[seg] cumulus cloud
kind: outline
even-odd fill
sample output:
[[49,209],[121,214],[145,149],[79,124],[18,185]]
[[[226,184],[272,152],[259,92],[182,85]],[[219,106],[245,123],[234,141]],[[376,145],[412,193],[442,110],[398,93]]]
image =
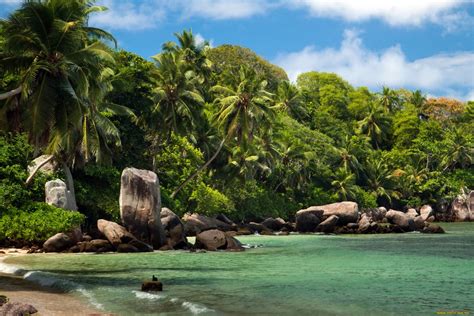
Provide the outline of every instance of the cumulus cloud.
[[153,1],[113,0],[103,0],[97,3],[107,7],[108,11],[97,13],[92,15],[90,21],[92,25],[98,26],[111,29],[138,30],[150,29],[155,27],[165,18],[166,12],[162,6],[157,6]]
[[280,54],[274,62],[285,69],[292,80],[296,80],[299,73],[310,71],[333,72],[338,74],[355,86],[366,86],[375,90],[385,85],[392,87],[418,89],[435,94],[445,93],[458,96],[462,95],[467,98],[466,91],[474,90],[474,52],[460,52],[449,54],[439,54],[411,61],[407,59],[402,49],[398,44],[380,52],[372,51],[364,47],[362,40],[357,30],[346,30],[340,48],[332,48],[318,49],[313,46],[305,47],[302,51]]
[[427,21],[435,21],[445,14],[451,13],[453,9],[463,5],[463,1],[455,0],[418,0],[414,1],[398,0],[360,0],[356,1],[350,0],[291,0],[287,2],[290,6],[297,7],[307,8],[313,15],[321,17],[330,17],[341,18],[347,21],[355,22],[376,18],[381,19],[392,25],[419,25]]

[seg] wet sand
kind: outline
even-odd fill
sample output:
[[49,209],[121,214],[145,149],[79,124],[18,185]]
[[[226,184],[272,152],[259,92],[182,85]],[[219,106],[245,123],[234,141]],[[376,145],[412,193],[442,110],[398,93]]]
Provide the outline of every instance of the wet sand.
[[[20,276],[2,273],[0,273],[0,295],[4,295],[9,298],[9,302],[18,302],[33,305],[38,311],[37,315],[50,315],[54,316],[71,315],[85,316],[94,315],[112,315],[96,309],[88,305],[85,299],[83,300],[69,293],[65,293],[59,290],[43,287],[33,282],[24,279]],[[0,254],[0,262],[7,256]]]

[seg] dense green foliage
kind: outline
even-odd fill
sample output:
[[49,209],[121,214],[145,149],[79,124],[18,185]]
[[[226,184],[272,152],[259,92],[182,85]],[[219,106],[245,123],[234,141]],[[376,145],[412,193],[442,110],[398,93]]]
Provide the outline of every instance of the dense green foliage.
[[[291,217],[298,208],[349,199],[356,201],[363,207],[383,206],[401,208],[453,198],[464,187],[474,188],[474,104],[445,98],[426,98],[421,91],[393,90],[386,87],[377,94],[364,87],[354,87],[335,74],[315,71],[301,74],[294,85],[282,69],[269,63],[248,49],[230,45],[211,48],[205,43],[197,44],[190,30],[175,35],[178,41],[166,43],[151,62],[126,51],[114,51],[101,41],[111,36],[95,28],[88,34],[87,13],[80,10],[93,1],[42,0],[37,3],[50,8],[58,6],[77,14],[77,27],[66,28],[67,41],[57,47],[65,50],[44,50],[39,41],[34,48],[15,42],[17,28],[9,19],[1,22],[0,36],[5,38],[0,47],[2,89],[13,89],[20,84],[27,92],[0,102],[3,132],[27,132],[36,154],[51,152],[73,169],[79,210],[87,216],[90,224],[100,217],[117,219],[120,171],[129,166],[154,170],[160,178],[163,204],[179,214],[193,211],[209,215],[224,213],[236,220],[256,220],[271,216]],[[43,200],[39,191],[24,189],[25,168],[33,153],[23,137],[4,136],[1,151],[0,205],[8,212],[33,212],[29,207],[22,209],[23,202]],[[56,55],[64,57],[79,50],[80,54],[73,60],[64,59],[47,66],[52,72],[39,68],[35,77],[27,74],[38,66],[34,62],[12,62],[17,56]],[[57,27],[68,25],[68,19],[58,15],[49,35],[56,40]],[[28,28],[33,18],[23,11],[14,13]],[[33,23],[23,34],[42,42]],[[30,113],[42,114],[22,122],[21,117]],[[85,76],[75,73],[78,67],[85,70]],[[37,88],[45,84],[48,96]],[[76,222],[77,218],[68,218],[66,223]],[[40,176],[31,187],[41,184]],[[4,67],[9,62],[16,67]],[[36,19],[50,19],[50,15]]]
[[28,144],[27,139],[23,134],[15,136],[0,134],[0,242],[21,241],[31,243],[40,242],[57,233],[67,231],[83,222],[85,217],[81,213],[63,210],[37,201],[44,200],[44,183],[53,176],[38,175],[30,186],[26,187],[25,182],[27,175],[27,166],[33,154],[33,148]]

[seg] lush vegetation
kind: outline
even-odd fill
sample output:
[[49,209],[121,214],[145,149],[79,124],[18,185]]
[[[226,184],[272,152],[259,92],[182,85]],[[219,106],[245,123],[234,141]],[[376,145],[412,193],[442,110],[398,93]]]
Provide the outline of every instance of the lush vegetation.
[[[52,154],[60,164],[69,188],[76,193],[78,209],[87,216],[89,224],[99,217],[117,219],[120,172],[124,167],[131,166],[153,170],[159,175],[164,204],[179,214],[196,211],[209,215],[224,213],[237,220],[249,220],[272,216],[290,217],[299,207],[345,200],[357,201],[363,207],[387,206],[399,209],[452,198],[464,187],[474,188],[474,102],[462,102],[447,98],[428,98],[420,91],[395,90],[385,87],[381,92],[372,92],[364,87],[354,87],[335,74],[315,72],[302,73],[295,83],[291,83],[282,69],[269,63],[246,48],[228,45],[212,48],[205,43],[197,44],[190,30],[176,34],[176,42],[165,43],[152,62],[109,45],[115,41],[111,35],[87,24],[89,13],[105,10],[86,0],[43,0],[27,3],[0,24],[0,128],[5,133],[2,137],[0,193],[2,217],[0,224],[13,221],[18,225],[28,222],[23,212],[29,212],[31,222],[51,216],[64,219],[69,225],[79,220],[32,203],[43,199],[38,190],[45,178],[39,175],[27,188],[24,182],[28,160],[42,153]],[[31,239],[28,232],[16,238]],[[58,221],[50,220],[51,225],[59,229]]]

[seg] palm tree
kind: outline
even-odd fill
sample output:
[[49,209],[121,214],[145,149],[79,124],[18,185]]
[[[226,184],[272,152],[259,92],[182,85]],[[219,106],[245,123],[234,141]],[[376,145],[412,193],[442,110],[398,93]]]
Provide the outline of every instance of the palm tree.
[[299,90],[296,86],[292,84],[288,81],[282,81],[278,86],[277,91],[275,97],[275,108],[280,109],[287,113],[291,116],[296,119],[301,120],[308,116],[308,114],[304,107],[302,107],[302,103],[301,96]]
[[390,120],[385,111],[382,107],[376,104],[371,104],[369,108],[369,112],[366,117],[362,120],[358,122],[359,128],[359,133],[363,134],[367,136],[371,139],[373,145],[378,149],[388,137],[388,131],[390,127]]
[[413,104],[419,111],[422,111],[424,107],[424,105],[426,101],[427,100],[425,94],[424,96],[420,90],[417,90],[413,92],[409,98],[409,103]]
[[465,133],[458,128],[454,128],[448,132],[448,136],[445,142],[446,146],[445,148],[446,150],[444,154],[441,159],[441,164],[444,168],[443,167],[443,172],[452,169],[456,166],[458,166],[464,169],[474,164],[474,136]]
[[377,199],[380,203],[380,199],[383,199],[391,203],[393,197],[399,197],[399,193],[394,190],[393,173],[388,167],[383,157],[377,157],[373,155],[366,160],[364,167],[364,173],[366,180],[368,188]]
[[383,108],[385,108],[388,112],[392,112],[395,108],[398,108],[400,103],[400,99],[395,91],[387,87],[383,87],[383,89],[381,93],[380,92],[380,97],[379,101]]
[[224,136],[214,155],[210,157],[206,163],[202,166],[179,186],[171,195],[172,198],[190,181],[210,164],[217,156],[222,149],[226,140],[235,140],[238,146],[241,147],[243,152],[247,151],[248,145],[254,138],[259,129],[269,125],[273,116],[273,111],[271,107],[273,100],[273,95],[266,90],[267,82],[258,75],[253,69],[242,66],[239,71],[239,77],[229,86],[216,85],[210,90],[217,95],[215,102],[220,108],[216,116],[215,120],[218,126],[223,132]]
[[68,189],[73,192],[73,184],[69,168],[73,164],[72,153],[78,143],[71,140],[79,138],[71,135],[82,135],[81,128],[85,115],[91,111],[89,107],[91,93],[98,85],[103,72],[113,60],[108,48],[100,39],[114,40],[110,34],[102,30],[88,26],[88,15],[93,12],[104,11],[104,7],[94,6],[94,1],[82,0],[40,0],[26,2],[6,19],[0,22],[4,41],[0,59],[0,64],[11,73],[18,74],[19,82],[17,88],[0,95],[0,99],[8,99],[4,112],[15,111],[21,114],[20,127],[7,126],[4,128],[26,131],[38,154],[42,150],[53,154],[62,164],[68,180]]
[[191,131],[194,124],[197,122],[203,106],[204,101],[200,93],[196,88],[198,79],[193,70],[189,70],[180,52],[166,52],[153,57],[157,63],[157,67],[152,73],[152,77],[156,87],[154,91],[156,104],[154,111],[158,119],[156,128],[161,131],[161,135],[168,134],[168,140],[172,132],[183,135]]
[[339,168],[334,175],[334,179],[331,183],[335,192],[340,200],[344,200],[353,199],[355,196],[355,175],[349,171],[347,171],[343,168]]

